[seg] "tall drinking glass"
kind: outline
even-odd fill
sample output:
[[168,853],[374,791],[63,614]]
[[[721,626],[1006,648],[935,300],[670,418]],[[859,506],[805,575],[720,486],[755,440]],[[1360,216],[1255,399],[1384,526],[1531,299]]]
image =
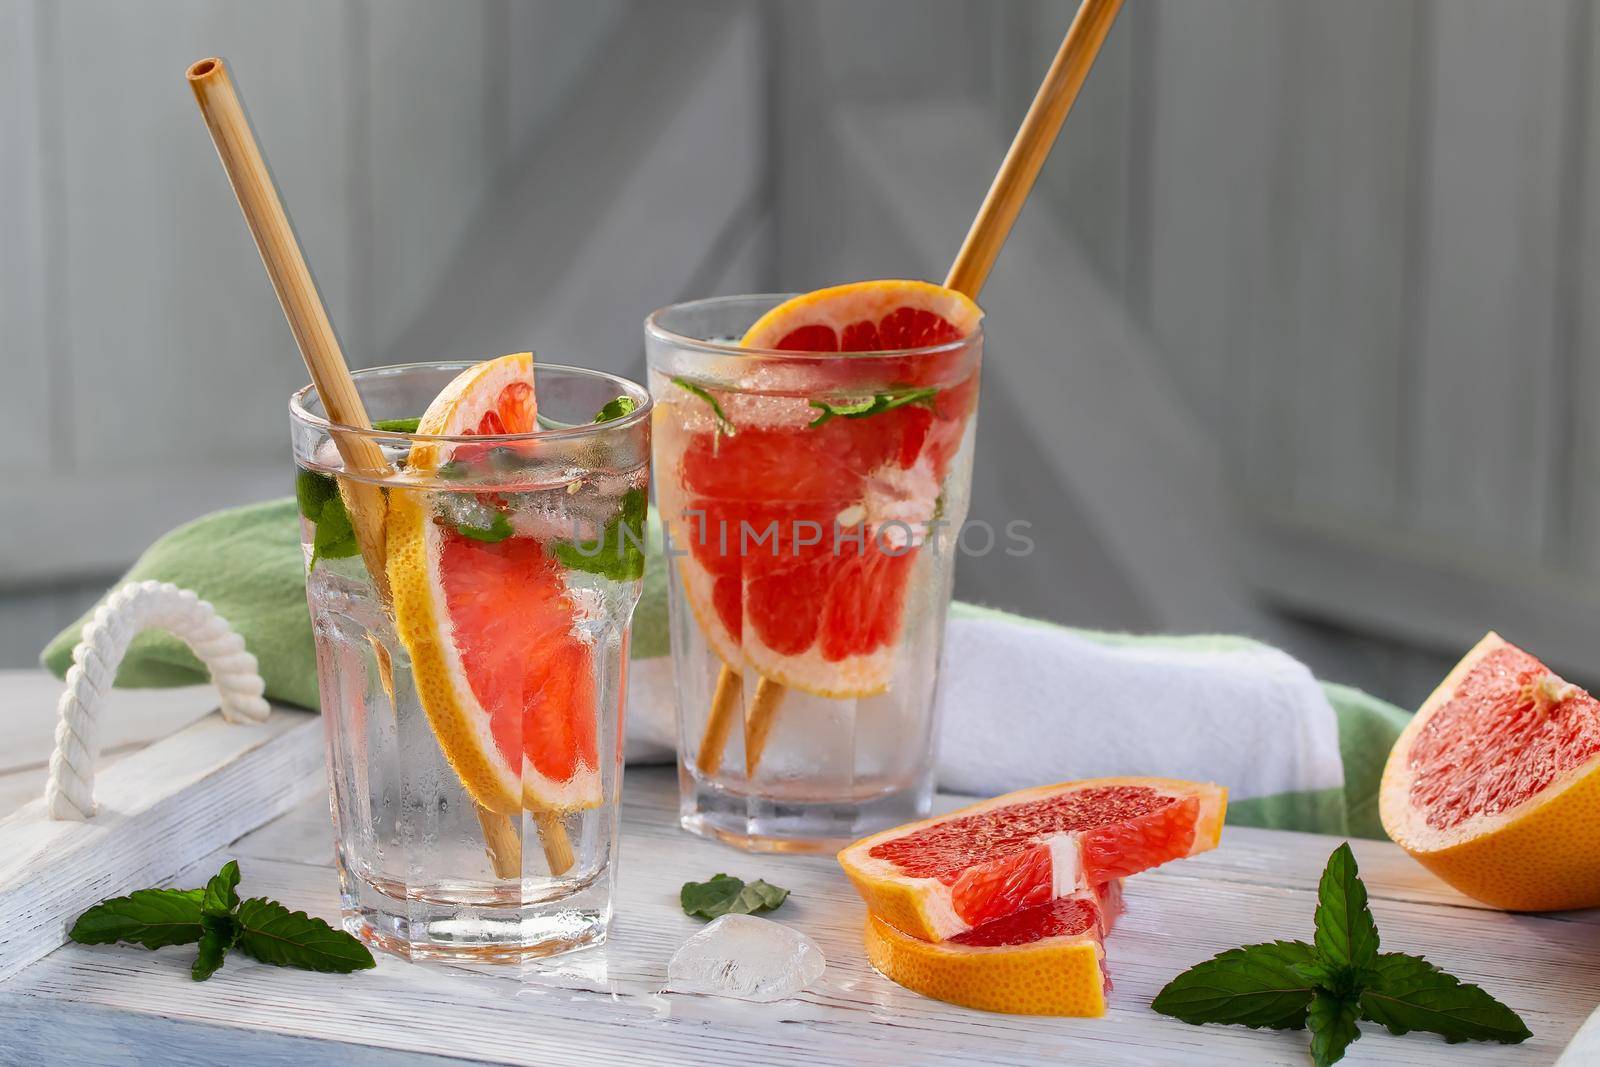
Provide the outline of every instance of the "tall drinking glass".
[[[399,428],[361,431],[329,425],[312,386],[293,394],[290,406],[308,600],[314,630],[344,926],[371,944],[409,958],[520,959],[600,943],[611,920],[621,774],[620,710],[624,703],[629,626],[641,585],[651,405],[643,388],[611,375],[566,366],[533,365],[536,424],[526,380],[506,386],[498,403],[517,403],[530,432],[501,433],[498,414],[462,437],[422,437],[386,420],[415,419],[470,363],[437,363],[356,371],[355,382],[375,425]],[[382,473],[353,473],[341,461],[337,438],[358,433],[376,443],[388,464]],[[375,555],[361,543],[356,481],[380,486],[380,547]],[[377,581],[366,559],[383,560]]]
[[671,638],[676,684],[682,824],[692,831],[756,850],[829,850],[859,835],[927,815],[932,793],[936,731],[934,698],[958,534],[967,513],[982,334],[925,349],[840,355],[742,349],[736,339],[784,297],[767,295],[705,300],[663,308],[645,322],[650,389],[655,401],[654,455],[657,502],[667,536]]

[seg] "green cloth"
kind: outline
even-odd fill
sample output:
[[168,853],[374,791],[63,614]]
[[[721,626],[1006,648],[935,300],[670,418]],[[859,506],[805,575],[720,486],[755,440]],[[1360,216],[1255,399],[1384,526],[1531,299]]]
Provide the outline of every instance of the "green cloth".
[[[292,498],[208,514],[169,533],[148,548],[122,581],[167,580],[206,599],[236,628],[258,660],[269,699],[311,708],[318,707],[314,646],[304,590],[305,565],[299,542],[298,514]],[[1233,824],[1382,838],[1377,809],[1378,786],[1387,756],[1409,716],[1396,707],[1351,687],[1322,683],[1336,716],[1345,781],[1343,788],[1236,800],[1229,805],[1228,821]],[[127,687],[164,687],[205,682],[207,675],[199,662],[180,640],[155,630],[137,636],[119,668],[116,685]],[[635,616],[631,650],[635,658],[648,659],[668,654],[666,568],[660,565],[660,529],[652,520],[643,594]],[[1138,643],[1154,648],[1233,650],[1255,646],[1249,639],[1229,636],[1147,636],[1075,631],[1090,639],[1116,644]],[[89,612],[57,636],[40,656],[45,667],[63,677]],[[1016,616],[975,605],[956,603],[952,615],[1017,620]],[[1043,621],[1025,620],[1040,626],[1055,626]]]

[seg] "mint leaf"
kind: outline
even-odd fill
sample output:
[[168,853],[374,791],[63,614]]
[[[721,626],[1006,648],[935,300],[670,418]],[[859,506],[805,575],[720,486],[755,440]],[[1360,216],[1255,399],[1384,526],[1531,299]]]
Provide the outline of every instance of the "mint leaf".
[[359,549],[351,522],[342,499],[337,493],[323,504],[320,516],[315,520],[312,557],[307,570],[314,569],[319,560],[346,558],[356,555]]
[[453,527],[463,536],[486,543],[497,543],[512,536],[513,529],[507,516],[502,511],[494,510],[488,527],[464,523],[457,524]]
[[372,428],[376,431],[413,434],[417,433],[420,422],[420,417],[377,420],[372,423]]
[[71,940],[82,944],[133,943],[151,949],[200,941],[202,934],[202,890],[142,889],[125,896],[105,900],[87,910],[75,922],[68,935]]
[[296,476],[296,497],[300,514],[308,520],[314,523],[318,521],[324,504],[329,500],[338,498],[337,488],[331,476],[310,470],[299,469]]
[[231,914],[213,915],[202,916],[203,931],[198,946],[198,955],[191,968],[191,976],[194,981],[205,981],[221,968],[227,952],[233,945],[238,931],[237,923]]
[[1313,999],[1307,1015],[1307,1024],[1312,1034],[1311,1053],[1315,1067],[1327,1067],[1343,1058],[1348,1046],[1361,1036],[1357,1023],[1359,1007],[1356,1001],[1318,990]]
[[1245,1025],[1253,1028],[1296,1029],[1303,1027],[1314,992],[1313,984],[1297,976],[1297,968],[1315,961],[1315,948],[1301,941],[1276,941],[1231,949],[1188,969],[1166,985],[1151,1004],[1155,1011],[1194,1024],[1214,1022]]
[[1532,1034],[1521,1018],[1512,1010],[1476,985],[1466,984],[1420,957],[1399,953],[1383,953],[1374,964],[1374,980],[1359,997],[1363,1017],[1387,1027],[1393,1033],[1402,1035],[1414,1029],[1442,1035],[1448,1042],[1478,1039],[1518,1044]]
[[810,406],[822,411],[821,415],[808,424],[808,428],[816,428],[835,417],[864,418],[910,404],[930,405],[937,392],[936,388],[923,388],[876,394],[871,397],[844,401],[836,403],[815,399],[809,401]]
[[713,413],[719,431],[729,436],[734,436],[736,432],[735,426],[727,416],[716,397],[704,387],[680,377],[673,377],[671,383],[708,403]]
[[680,890],[680,904],[687,915],[711,919],[726,914],[750,914],[774,910],[786,900],[790,890],[775,886],[760,880],[747,884],[737,877],[719,873],[704,883],[686,882]]
[[642,487],[624,492],[617,514],[603,528],[598,540],[558,542],[551,546],[552,555],[565,567],[599,575],[615,581],[637,581],[644,575],[644,531],[648,509],[648,495]]
[[638,406],[637,402],[632,398],[627,396],[619,396],[605,404],[596,415],[592,422],[597,423],[603,423],[622,418],[636,410]]
[[264,963],[331,973],[344,973],[377,966],[371,952],[353,936],[303,912],[292,912],[280,903],[263,898],[252,898],[241,902],[237,914],[239,929],[236,944],[239,950]]
[[1326,964],[1356,968],[1372,968],[1378,957],[1379,937],[1375,922],[1369,908],[1367,892],[1359,876],[1357,865],[1347,841],[1332,852],[1319,884],[1318,904],[1315,914],[1315,944],[1320,961]]
[[237,888],[240,878],[240,871],[237,861],[230,860],[221,869],[217,875],[212,878],[202,892],[202,915],[209,917],[231,915],[239,903]]

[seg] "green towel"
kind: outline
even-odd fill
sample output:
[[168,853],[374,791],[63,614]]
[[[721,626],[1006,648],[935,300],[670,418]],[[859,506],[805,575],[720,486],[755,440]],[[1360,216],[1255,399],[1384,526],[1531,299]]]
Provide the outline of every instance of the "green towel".
[[[304,591],[304,567],[295,501],[286,499],[217,512],[177,528],[152,545],[122,579],[170,581],[207,599],[239,632],[258,659],[269,699],[310,708],[318,707],[314,647]],[[1323,793],[1301,797],[1265,797],[1230,804],[1230,823],[1382,838],[1377,811],[1378,786],[1384,763],[1408,716],[1398,708],[1353,688],[1325,683],[1323,687],[1336,714],[1345,781],[1342,796]],[[117,686],[158,687],[193,684],[207,680],[203,667],[180,640],[153,630],[136,636],[118,672]],[[632,648],[635,659],[650,659],[668,654],[668,633],[664,566],[648,565],[634,627]],[[1172,648],[1241,647],[1251,644],[1244,638],[1132,636],[1088,633],[1095,640]],[[57,636],[41,654],[44,666],[64,677],[75,643],[92,610]],[[964,614],[996,614],[990,609],[958,604],[952,610]],[[659,528],[652,523],[650,554],[659,561]]]

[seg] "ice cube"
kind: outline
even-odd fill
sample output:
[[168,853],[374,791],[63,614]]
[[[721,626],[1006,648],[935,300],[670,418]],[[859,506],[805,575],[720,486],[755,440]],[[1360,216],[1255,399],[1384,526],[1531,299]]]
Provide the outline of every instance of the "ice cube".
[[823,952],[808,936],[777,922],[749,915],[729,914],[716,919],[684,942],[673,956],[668,967],[668,987],[671,991],[698,993],[749,1001],[770,1002],[795,996],[823,975],[826,963]]

